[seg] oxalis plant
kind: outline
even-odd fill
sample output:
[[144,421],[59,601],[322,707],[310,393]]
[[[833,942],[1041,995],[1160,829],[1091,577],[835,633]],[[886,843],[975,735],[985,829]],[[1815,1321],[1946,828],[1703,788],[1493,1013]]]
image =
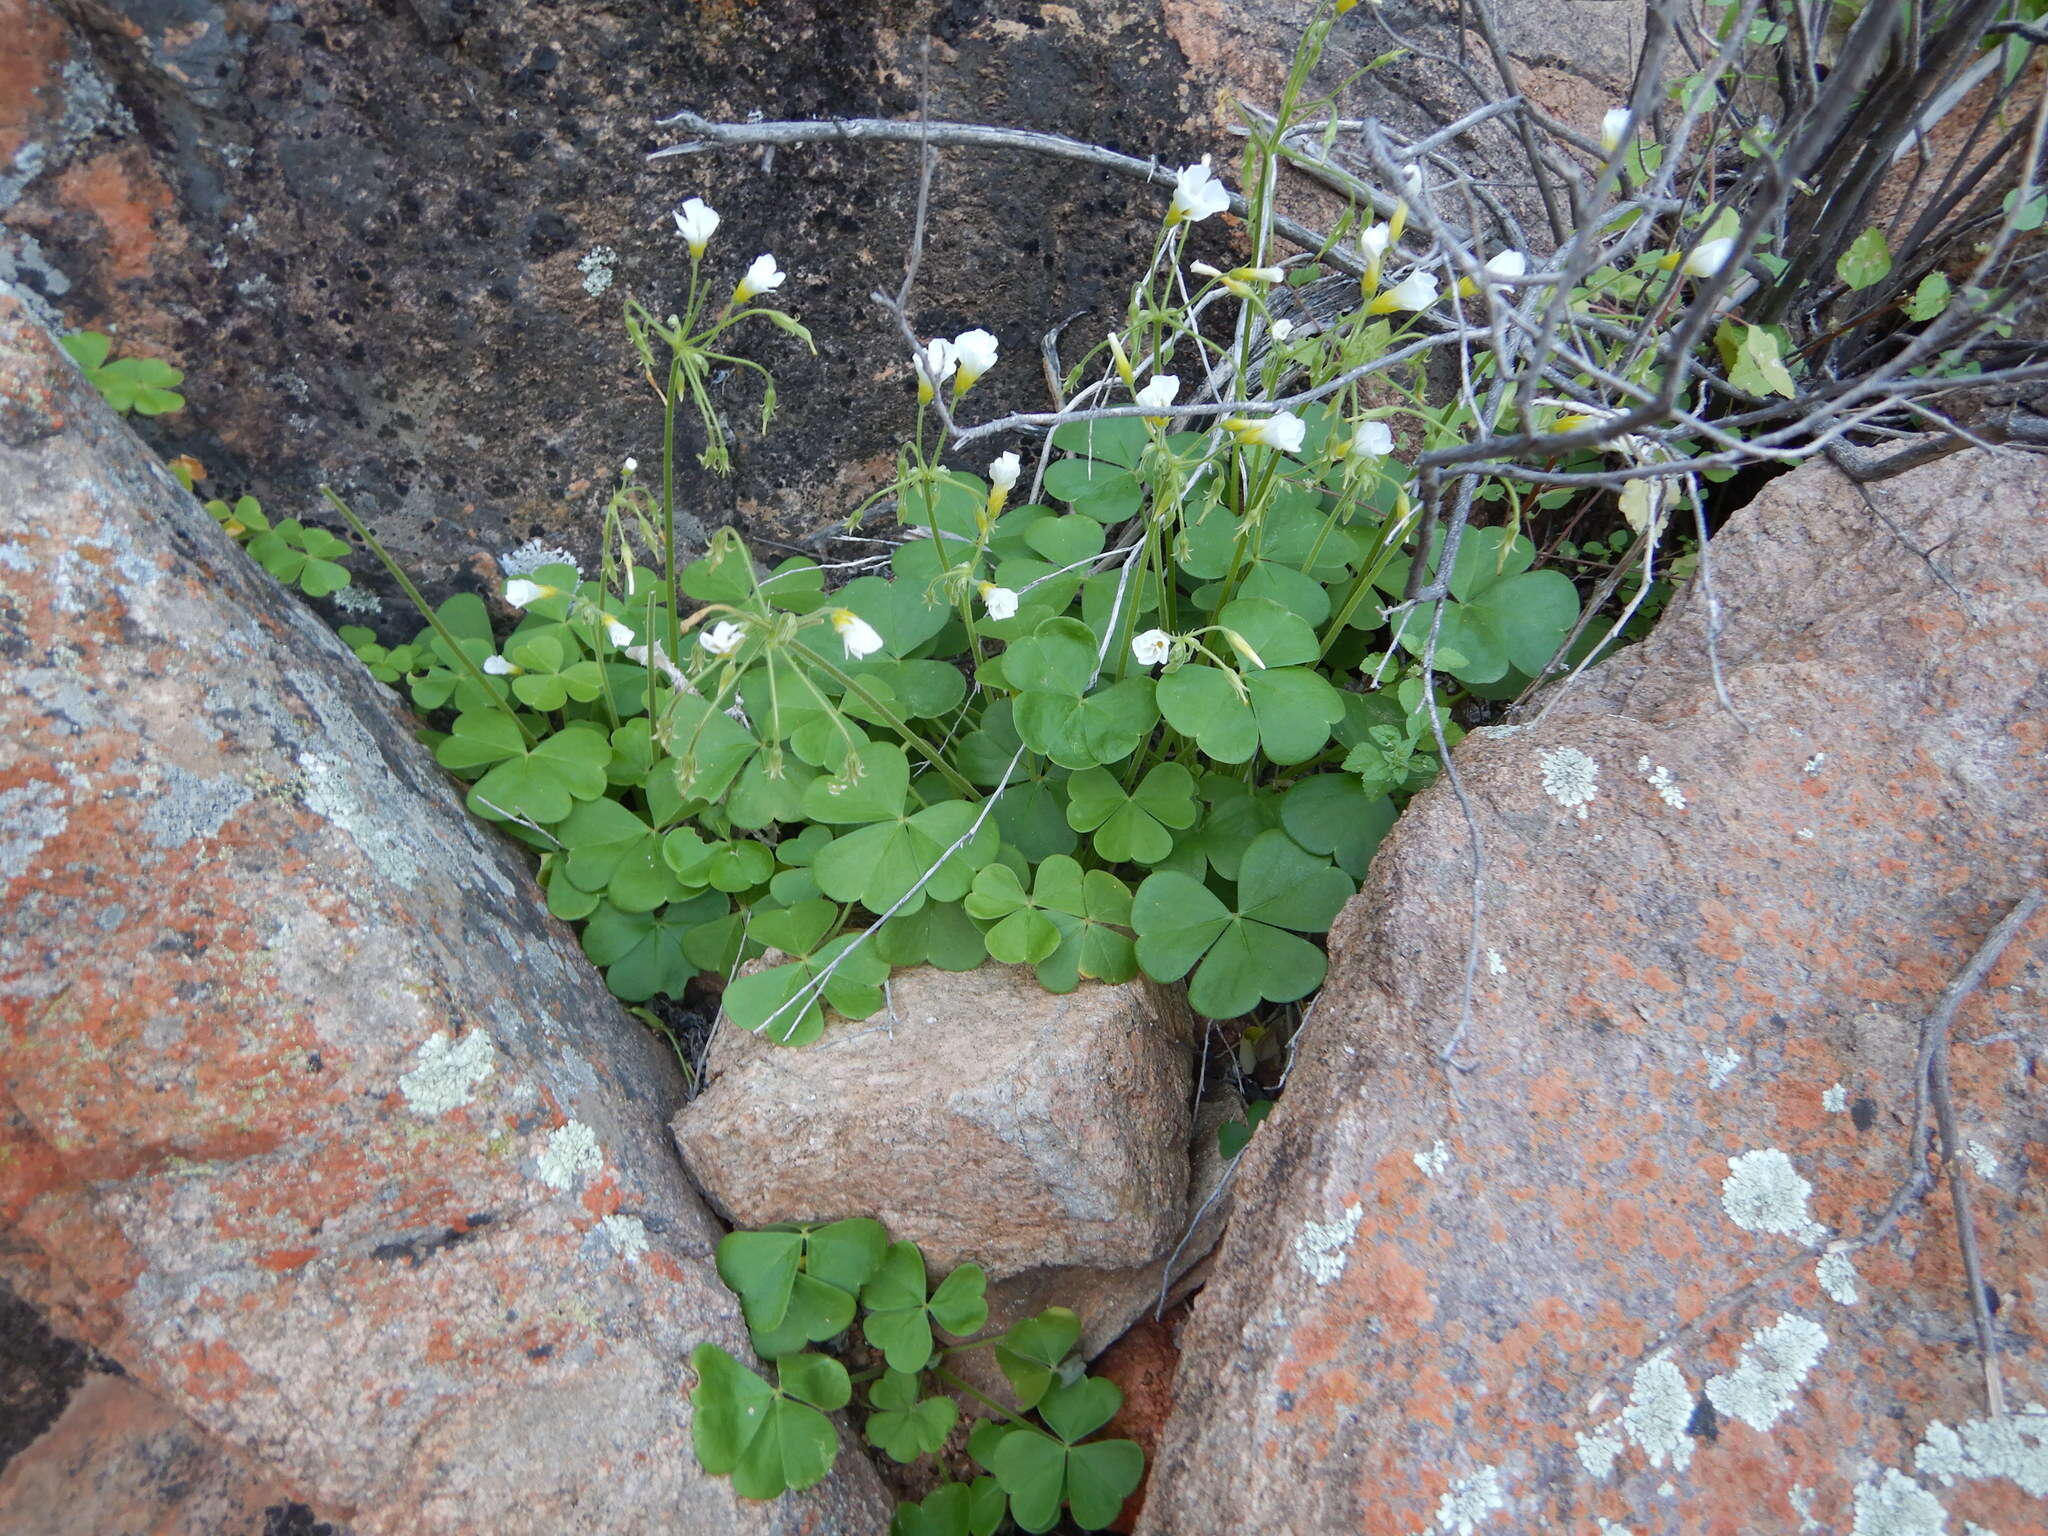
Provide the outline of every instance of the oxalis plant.
[[[965,1263],[933,1285],[919,1247],[908,1241],[889,1242],[884,1227],[871,1219],[730,1233],[717,1248],[717,1271],[739,1296],[754,1350],[770,1366],[774,1384],[715,1344],[693,1351],[692,1438],[699,1461],[710,1473],[729,1476],[740,1495],[764,1500],[820,1482],[836,1462],[841,1437],[829,1415],[863,1400],[865,1441],[900,1464],[939,1452],[953,1433],[961,1411],[951,1392],[978,1401],[986,1412],[968,1438],[968,1452],[985,1473],[969,1483],[948,1480],[921,1502],[900,1504],[891,1536],[988,1536],[1007,1520],[1025,1532],[1049,1531],[1064,1515],[1084,1531],[1107,1527],[1143,1477],[1143,1452],[1128,1439],[1091,1439],[1120,1409],[1123,1394],[1112,1382],[1087,1376],[1076,1354],[1081,1329],[1074,1312],[1052,1307],[1001,1332],[976,1337],[986,1322],[985,1274]],[[963,1378],[956,1368],[962,1355],[990,1351],[1015,1402],[1009,1407]],[[848,1335],[856,1317],[873,1364],[855,1371],[812,1346]]]
[[[879,1011],[893,967],[1027,964],[1055,992],[1087,980],[1183,982],[1196,1012],[1223,1020],[1310,994],[1325,973],[1319,945],[1404,800],[1437,771],[1436,738],[1457,739],[1440,687],[1431,726],[1420,657],[1434,624],[1437,671],[1471,686],[1520,685],[1550,662],[1579,615],[1575,587],[1559,572],[1532,570],[1528,538],[1495,528],[1465,539],[1442,601],[1387,616],[1410,577],[1413,516],[1393,432],[1427,441],[1463,431],[1459,407],[1428,404],[1417,363],[1380,369],[1442,295],[1426,273],[1370,275],[1353,315],[1298,339],[1276,310],[1286,270],[1185,265],[1186,234],[1228,196],[1205,161],[1184,170],[1124,324],[1075,371],[1084,397],[1124,403],[1052,431],[1029,497],[1016,451],[975,473],[941,463],[934,432],[997,361],[997,341],[982,330],[919,345],[917,414],[893,483],[853,517],[892,502],[899,534],[887,552],[833,566],[797,557],[763,569],[731,529],[686,564],[673,547],[675,415],[694,398],[721,468],[723,428],[701,386],[723,334],[755,315],[809,341],[765,296],[781,273],[763,256],[707,323],[702,263],[717,215],[694,198],[677,217],[693,268],[681,318],[628,306],[627,329],[666,412],[659,491],[628,469],[606,511],[600,573],[545,563],[505,584],[521,623],[500,641],[482,599],[462,594],[441,605],[405,657],[365,644],[365,655],[425,709],[452,711],[436,755],[470,784],[469,807],[539,848],[547,895],[621,998],[638,1003],[716,975],[730,1021],[788,1046],[816,1040],[829,1010],[859,1020]],[[1385,402],[1368,407],[1348,388],[1312,405],[1181,425],[1172,411],[1186,375],[1317,385],[1373,364]],[[1369,240],[1398,241],[1401,210]]]

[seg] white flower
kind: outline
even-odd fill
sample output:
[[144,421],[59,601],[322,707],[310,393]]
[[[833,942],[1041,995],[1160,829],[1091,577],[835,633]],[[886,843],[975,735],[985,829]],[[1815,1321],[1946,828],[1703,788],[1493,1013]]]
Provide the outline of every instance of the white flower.
[[650,656],[649,645],[636,645],[624,648],[623,653],[627,659],[644,667],[649,664]]
[[1211,157],[1204,155],[1199,163],[1182,168],[1176,175],[1176,189],[1170,205],[1167,220],[1170,225],[1182,222],[1200,222],[1213,214],[1225,211],[1229,206],[1229,194],[1221,182],[1214,177],[1210,169]]
[[1718,274],[1727,263],[1736,243],[1733,237],[1725,236],[1703,242],[1697,246],[1683,260],[1682,269],[1686,275],[1704,279],[1711,278]]
[[1131,643],[1132,655],[1143,666],[1154,666],[1163,664],[1170,658],[1172,637],[1162,629],[1154,628],[1135,635]]
[[606,633],[613,646],[624,647],[633,640],[633,632],[629,626],[614,619],[606,619]]
[[859,660],[882,649],[884,644],[882,636],[869,624],[849,609],[837,608],[830,613],[830,623],[841,639],[847,659]]
[[1374,298],[1368,308],[1370,313],[1383,314],[1398,310],[1416,312],[1426,310],[1436,303],[1440,295],[1439,282],[1433,274],[1418,269],[1412,272],[1399,284]]
[[699,645],[713,656],[728,656],[738,649],[745,641],[746,631],[742,625],[728,621],[718,621],[699,635]]
[[1299,452],[1304,440],[1306,423],[1293,413],[1284,412],[1261,418],[1230,418],[1225,424],[1242,443],[1265,446],[1290,454]]
[[1387,223],[1371,225],[1359,235],[1359,244],[1362,252],[1370,263],[1377,264],[1383,259],[1390,243],[1392,231]]
[[1490,277],[1497,280],[1512,280],[1522,278],[1527,272],[1527,260],[1523,253],[1513,250],[1506,250],[1496,254],[1485,263],[1484,271]]
[[1019,602],[1018,594],[1014,590],[999,586],[991,582],[983,581],[979,586],[979,592],[990,619],[1004,620],[1014,617],[1018,610]]
[[494,676],[508,676],[517,675],[521,669],[500,655],[493,655],[484,659],[481,665],[486,674]]
[[978,328],[961,333],[954,338],[951,347],[958,366],[954,382],[955,394],[961,394],[971,388],[997,361],[998,339],[987,331]]
[[[1523,253],[1513,250],[1506,250],[1496,254],[1483,265],[1482,278],[1490,285],[1519,280],[1527,273],[1527,261]],[[1464,278],[1456,285],[1459,295],[1469,297],[1478,291],[1478,282],[1471,278]]]
[[989,478],[993,487],[1005,493],[1013,490],[1020,476],[1021,466],[1019,455],[1013,450],[999,456],[989,464]]
[[1383,421],[1368,421],[1357,424],[1347,450],[1354,457],[1385,456],[1392,453],[1395,444],[1390,429]]
[[744,304],[759,294],[782,287],[787,275],[778,267],[772,254],[763,253],[755,259],[735,290],[734,302]]
[[1411,164],[1402,168],[1400,174],[1404,199],[1414,199],[1420,195],[1424,187],[1424,177],[1422,169],[1419,164]]
[[1602,148],[1610,154],[1618,148],[1628,131],[1631,114],[1629,107],[1625,105],[1609,109],[1602,117],[1599,138]]
[[933,338],[913,356],[919,379],[920,400],[929,400],[939,385],[951,378],[957,368],[958,362],[953,344],[943,339]]
[[1138,405],[1162,411],[1171,405],[1176,397],[1181,382],[1176,374],[1156,375],[1141,389],[1136,392],[1134,398]]
[[504,596],[511,605],[522,609],[537,601],[560,595],[559,588],[521,578],[507,581]]
[[702,257],[709,242],[721,222],[718,213],[701,199],[691,198],[673,215],[678,232],[685,240],[694,260]]
[[1275,342],[1284,344],[1294,333],[1296,328],[1292,322],[1283,318],[1272,320],[1269,330]]
[[636,458],[628,456],[623,462],[622,468],[625,473],[630,474],[636,472],[639,466]]

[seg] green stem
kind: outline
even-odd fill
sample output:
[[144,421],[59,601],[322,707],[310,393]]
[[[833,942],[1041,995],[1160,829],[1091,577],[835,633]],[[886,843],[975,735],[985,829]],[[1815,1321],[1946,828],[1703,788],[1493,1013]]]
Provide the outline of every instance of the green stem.
[[924,757],[966,800],[979,802],[983,797],[973,784],[958,772],[917,732],[855,678],[845,672],[800,639],[791,641],[792,647],[822,672],[863,703]]
[[668,387],[664,399],[662,520],[663,564],[667,603],[669,655],[680,663],[680,637],[674,515],[675,425],[677,396],[682,384],[682,360],[680,352],[672,350]]
[[1032,1427],[1028,1421],[971,1385],[954,1373],[942,1367],[933,1367],[931,1373],[951,1388],[966,1394],[1020,1427],[1028,1429]]
[[348,505],[329,487],[323,484],[320,488],[322,494],[382,563],[456,661],[515,725],[528,748],[536,744],[536,740],[507,698],[498,695],[477,663],[470,657],[404,571]]

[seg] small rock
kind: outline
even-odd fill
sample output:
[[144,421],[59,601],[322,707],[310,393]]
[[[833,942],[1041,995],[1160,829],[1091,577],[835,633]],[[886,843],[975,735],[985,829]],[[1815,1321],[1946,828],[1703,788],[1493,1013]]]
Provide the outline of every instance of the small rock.
[[1187,1197],[1193,1040],[1191,1019],[1162,989],[1088,982],[1065,996],[1044,991],[1027,967],[990,965],[962,974],[921,966],[892,978],[891,1009],[858,1024],[831,1017],[824,1037],[807,1048],[784,1048],[719,1021],[704,1089],[671,1123],[686,1166],[713,1203],[738,1227],[871,1215],[895,1238],[917,1241],[935,1275],[972,1260],[997,1280],[1049,1265],[1118,1269],[1150,1264],[1178,1242]]

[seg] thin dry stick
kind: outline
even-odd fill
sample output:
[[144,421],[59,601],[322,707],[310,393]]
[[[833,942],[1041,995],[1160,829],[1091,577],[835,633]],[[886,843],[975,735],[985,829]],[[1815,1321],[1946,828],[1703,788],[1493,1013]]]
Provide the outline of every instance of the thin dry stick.
[[1983,1364],[1988,1402],[1993,1417],[2004,1417],[2006,1410],[1999,1366],[1999,1354],[1988,1305],[1967,1179],[1963,1166],[1949,1081],[1948,1054],[1951,1027],[1963,1001],[1979,987],[2013,940],[2048,899],[2048,892],[2037,875],[2029,892],[2018,901],[1948,987],[1924,1027],[1923,1054],[1927,1059],[1927,1090],[1934,1107],[1953,1206],[1969,1304]]
[[[658,122],[657,126],[684,126],[694,138],[650,153],[649,160],[699,153],[715,148],[824,142],[920,143],[938,147],[973,147],[1020,150],[1068,159],[1114,171],[1169,189],[1176,185],[1175,173],[1154,160],[1140,159],[1057,134],[955,122],[903,122],[885,119],[845,119],[721,124],[684,110]],[[1276,215],[1273,229],[1304,250],[1317,251],[1327,243],[1327,237],[1295,220]],[[1365,267],[1355,256],[1333,250],[1324,259],[1357,277]],[[1243,197],[1232,193],[1229,210],[1242,217],[1248,212]]]

